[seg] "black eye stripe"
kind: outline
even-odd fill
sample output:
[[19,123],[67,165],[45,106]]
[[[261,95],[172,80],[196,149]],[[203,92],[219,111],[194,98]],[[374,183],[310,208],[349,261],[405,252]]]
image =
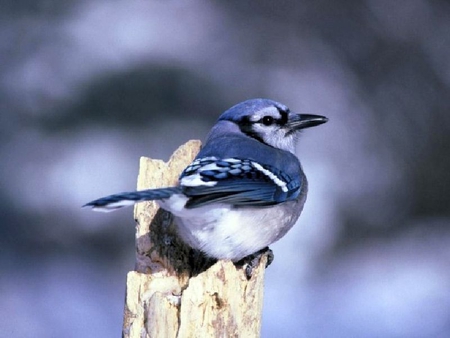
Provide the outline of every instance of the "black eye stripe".
[[277,106],[278,113],[279,111],[281,118],[280,116],[279,123],[280,125],[284,125],[288,122],[288,118],[289,110],[284,110],[278,107]]

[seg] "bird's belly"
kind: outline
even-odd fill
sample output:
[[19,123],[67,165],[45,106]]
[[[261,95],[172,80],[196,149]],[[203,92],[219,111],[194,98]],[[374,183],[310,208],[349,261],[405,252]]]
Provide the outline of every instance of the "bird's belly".
[[209,256],[219,259],[228,259],[237,261],[269,245],[283,236],[294,224],[298,217],[287,216],[283,208],[266,207],[244,208],[235,208],[228,205],[207,207],[191,209],[184,209],[182,213],[175,215],[175,219],[181,239],[194,248],[200,250]]

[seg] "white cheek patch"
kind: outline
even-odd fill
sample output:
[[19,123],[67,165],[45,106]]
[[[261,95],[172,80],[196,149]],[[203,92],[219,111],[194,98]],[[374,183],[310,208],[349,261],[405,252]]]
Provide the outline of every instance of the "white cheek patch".
[[295,136],[291,135],[286,136],[286,135],[285,131],[281,130],[277,131],[279,132],[273,134],[271,140],[270,144],[276,148],[288,151],[292,153],[294,153],[295,149]]
[[262,172],[264,175],[268,177],[278,186],[285,192],[288,192],[288,190],[286,186],[286,182],[285,182],[277,177],[275,174],[261,166],[259,163],[255,162],[251,162],[254,167],[258,170]]

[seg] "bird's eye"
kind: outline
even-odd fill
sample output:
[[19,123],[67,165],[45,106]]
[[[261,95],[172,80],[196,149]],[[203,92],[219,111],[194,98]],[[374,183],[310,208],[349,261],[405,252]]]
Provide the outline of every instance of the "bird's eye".
[[267,126],[271,125],[274,121],[274,118],[271,116],[264,116],[262,120],[262,123]]

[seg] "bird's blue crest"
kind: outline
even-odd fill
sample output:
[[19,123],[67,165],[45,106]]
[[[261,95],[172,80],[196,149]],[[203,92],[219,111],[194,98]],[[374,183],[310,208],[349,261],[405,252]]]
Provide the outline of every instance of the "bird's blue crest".
[[236,122],[240,120],[242,117],[250,115],[259,111],[265,108],[272,107],[276,107],[282,110],[289,110],[286,106],[280,103],[273,100],[267,99],[258,98],[256,99],[250,99],[235,105],[227,110],[219,117],[219,121],[224,120],[232,121]]

